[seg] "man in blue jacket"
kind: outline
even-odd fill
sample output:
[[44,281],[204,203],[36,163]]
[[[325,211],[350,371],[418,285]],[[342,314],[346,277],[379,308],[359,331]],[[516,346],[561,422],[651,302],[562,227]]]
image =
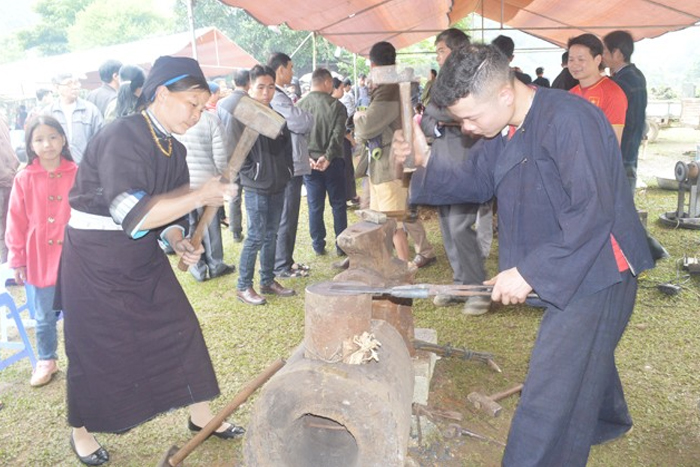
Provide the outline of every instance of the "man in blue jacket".
[[[423,134],[415,127],[414,149],[418,162],[426,166],[423,178],[413,178],[412,202],[436,205],[486,201],[495,195],[499,203],[499,274],[485,283],[493,285],[492,299],[506,305],[526,302],[546,309],[533,350],[519,405],[514,415],[502,465],[507,466],[585,466],[592,445],[615,439],[630,430],[632,423],[613,356],[633,309],[637,290],[637,274],[654,266],[643,228],[635,210],[616,137],[603,113],[586,101],[558,90],[529,87],[515,79],[506,57],[492,46],[479,45],[453,51],[443,66],[431,93],[434,104],[447,108],[466,132],[485,137],[471,149],[472,158],[458,164],[448,158],[429,156]],[[393,144],[399,163],[409,147],[398,131]],[[540,298],[527,299],[533,290]]]

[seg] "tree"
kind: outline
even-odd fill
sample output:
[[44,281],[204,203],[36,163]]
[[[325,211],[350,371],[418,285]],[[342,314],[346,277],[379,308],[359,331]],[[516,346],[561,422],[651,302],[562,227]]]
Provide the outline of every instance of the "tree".
[[25,51],[36,47],[44,55],[53,55],[69,52],[68,37],[68,28],[75,23],[76,15],[95,0],[38,0],[34,5],[34,11],[41,16],[41,23],[34,27],[25,29],[17,33],[16,38],[19,48]]
[[151,0],[121,0],[117,2],[110,0],[96,0],[77,14],[75,20],[75,24],[68,29],[69,44],[72,51],[129,42],[169,32],[173,29],[172,20],[163,16],[156,11]]
[[[285,25],[272,29],[263,25],[248,15],[244,10],[225,5],[217,0],[196,0],[193,7],[195,22],[195,27],[216,27],[238,44],[261,63],[266,63],[270,52],[280,51],[291,55],[295,50],[309,35],[309,31],[296,31],[289,28]],[[334,56],[335,46],[318,35],[316,39],[317,49],[317,66],[323,66],[334,70],[338,60]],[[295,74],[299,75],[312,71],[312,41],[308,40],[293,57]],[[175,10],[177,28],[176,32],[183,32],[187,30],[188,25],[186,0],[180,0],[176,3]]]

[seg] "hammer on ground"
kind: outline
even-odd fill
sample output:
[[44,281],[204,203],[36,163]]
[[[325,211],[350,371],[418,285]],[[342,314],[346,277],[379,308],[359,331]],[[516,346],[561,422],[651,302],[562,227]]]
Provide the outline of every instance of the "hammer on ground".
[[[243,133],[237,143],[229,160],[226,174],[231,182],[235,180],[242,165],[260,134],[275,140],[283,129],[285,122],[284,117],[268,107],[247,96],[242,96],[233,111],[233,116],[245,126]],[[218,211],[218,207],[207,205],[197,224],[190,240],[195,249],[201,245],[204,233]],[[187,271],[188,267],[181,258],[178,267],[181,271]]]
[[374,84],[398,84],[399,87],[401,112],[402,128],[405,140],[411,145],[411,153],[407,155],[403,166],[408,169],[415,169],[414,155],[412,150],[413,136],[413,129],[412,125],[413,115],[413,110],[411,98],[411,84],[414,80],[413,69],[407,68],[398,72],[396,65],[391,65],[387,66],[378,66],[371,69],[371,77]]
[[472,403],[476,408],[484,411],[494,417],[499,416],[502,409],[502,407],[496,402],[521,391],[523,387],[523,384],[519,384],[509,389],[489,396],[479,392],[472,392],[467,397],[468,401]]

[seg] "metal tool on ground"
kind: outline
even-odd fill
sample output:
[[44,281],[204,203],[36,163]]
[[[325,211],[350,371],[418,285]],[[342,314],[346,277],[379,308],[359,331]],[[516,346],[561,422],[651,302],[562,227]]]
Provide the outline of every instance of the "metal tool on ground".
[[451,357],[460,358],[464,360],[472,360],[486,364],[496,372],[501,373],[502,371],[500,367],[494,362],[494,356],[489,353],[473,351],[465,348],[459,348],[448,345],[441,345],[419,340],[414,340],[413,343],[415,349],[428,351],[444,357]]
[[[676,163],[674,171],[676,180],[678,183],[678,194],[677,207],[676,211],[667,212],[660,215],[660,220],[662,224],[675,228],[700,229],[700,162],[693,162],[687,163],[680,161]],[[685,194],[686,190],[689,194],[688,204],[685,203]]]
[[[275,140],[278,137],[286,122],[282,116],[270,108],[247,96],[243,96],[234,109],[233,116],[246,126],[229,159],[226,177],[222,178],[222,182],[235,181],[242,165],[260,134]],[[191,237],[191,244],[196,248],[200,247],[204,233],[216,215],[219,208],[214,206],[207,206],[199,220]],[[182,259],[178,262],[178,268],[182,271],[187,271],[188,267]]]
[[215,431],[225,420],[229,416],[241,405],[261,386],[284,366],[286,362],[282,359],[278,359],[269,366],[254,379],[247,384],[234,398],[230,403],[226,406],[186,444],[181,449],[176,446],[172,446],[161,459],[157,467],[174,467],[181,466],[185,458]]
[[519,384],[509,389],[489,396],[488,396],[480,392],[472,392],[467,397],[468,401],[472,403],[476,408],[484,411],[494,417],[499,416],[502,410],[502,406],[497,402],[519,392],[523,389],[523,384]]
[[[405,140],[412,145],[413,139],[413,130],[412,126],[413,114],[413,109],[411,97],[411,83],[415,81],[413,69],[407,68],[399,71],[395,65],[379,66],[373,68],[371,72],[371,76],[373,84],[398,84],[400,96],[401,114],[402,128]],[[403,165],[407,169],[415,169],[415,164],[413,150],[407,157]]]
[[[493,286],[475,285],[447,285],[417,284],[405,285],[390,287],[377,287],[363,286],[355,284],[346,284],[338,283],[331,286],[331,290],[338,293],[359,294],[369,294],[375,296],[389,296],[399,298],[426,299],[438,295],[447,295],[460,297],[479,296],[490,296],[493,290]],[[529,294],[527,298],[538,298],[537,294]]]
[[445,438],[450,439],[461,435],[472,437],[479,440],[499,445],[505,448],[506,444],[502,442],[497,440],[474,432],[464,428],[457,424],[450,424],[443,434]]

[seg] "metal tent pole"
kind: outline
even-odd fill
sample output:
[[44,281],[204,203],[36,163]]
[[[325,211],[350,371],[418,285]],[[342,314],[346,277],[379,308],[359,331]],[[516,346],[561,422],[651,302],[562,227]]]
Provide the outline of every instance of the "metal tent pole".
[[187,2],[188,18],[191,36],[192,57],[196,60],[198,59],[196,41],[195,26],[194,22],[193,5],[193,0],[186,0]]

